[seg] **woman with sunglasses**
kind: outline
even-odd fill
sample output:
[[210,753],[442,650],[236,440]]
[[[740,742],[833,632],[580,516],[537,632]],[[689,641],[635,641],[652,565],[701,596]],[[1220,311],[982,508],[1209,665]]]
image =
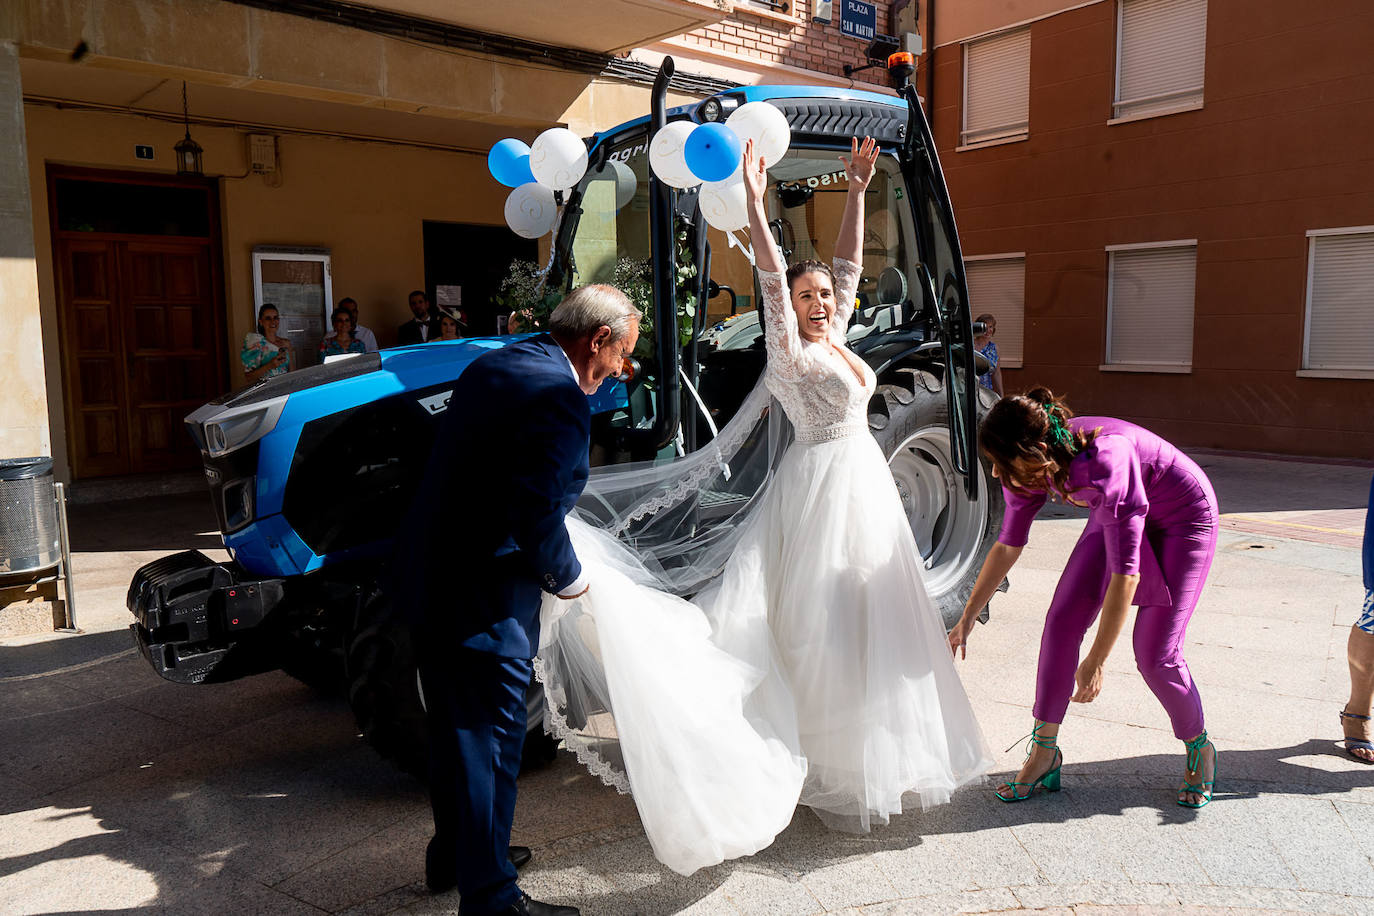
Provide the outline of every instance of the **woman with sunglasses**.
[[321,360],[329,356],[351,353],[365,354],[366,350],[362,342],[353,336],[353,321],[351,313],[344,309],[335,309],[331,317],[334,334],[322,340],[319,349]]
[[[1182,652],[1182,644],[1216,550],[1219,522],[1217,498],[1207,477],[1195,463],[1167,441],[1129,422],[1105,417],[1074,417],[1062,400],[1044,387],[999,401],[982,420],[980,443],[1003,487],[1007,507],[1000,536],[986,558],[962,617],[948,635],[951,652],[964,654],[974,621],[1019,557],[1035,515],[1050,497],[1091,509],[1089,520],[1067,563],[1047,614],[1041,642],[1029,753],[1017,777],[996,792],[1004,802],[1026,801],[1038,787],[1058,791],[1063,757],[1056,740],[1070,701],[1091,703],[1102,690],[1104,664],[1125,623],[1130,605],[1138,605],[1133,641],[1137,667],[1170,718],[1174,733],[1187,748],[1186,776],[1177,793],[1177,804],[1198,809],[1211,800],[1216,770],[1216,751],[1206,732],[1201,700]],[[1101,622],[1089,653],[1079,662],[1080,644],[1101,610]]]

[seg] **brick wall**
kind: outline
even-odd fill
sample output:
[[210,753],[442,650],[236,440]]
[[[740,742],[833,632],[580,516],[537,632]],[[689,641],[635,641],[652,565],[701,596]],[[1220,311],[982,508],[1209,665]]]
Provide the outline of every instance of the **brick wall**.
[[[784,9],[778,12],[759,0],[737,0],[734,12],[722,22],[682,35],[682,41],[748,58],[757,59],[841,77],[844,64],[864,65],[866,43],[840,34],[840,0],[834,2],[831,22],[827,24],[812,23],[814,0],[785,0],[780,4]],[[877,27],[878,34],[891,34],[890,3],[877,0]],[[855,82],[886,86],[886,79],[882,68],[857,74],[853,78]]]

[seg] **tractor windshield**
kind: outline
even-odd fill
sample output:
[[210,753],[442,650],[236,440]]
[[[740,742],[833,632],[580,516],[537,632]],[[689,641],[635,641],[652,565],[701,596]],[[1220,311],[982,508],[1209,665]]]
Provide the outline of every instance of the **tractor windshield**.
[[[641,131],[610,141],[606,165],[589,173],[580,186],[580,212],[563,238],[570,286],[601,282],[617,285],[647,311],[652,301],[647,134]],[[751,367],[755,378],[763,366],[763,341],[753,269],[742,251],[724,233],[694,221],[695,193],[679,193],[676,239],[682,338],[691,339],[693,322],[704,352],[742,351],[756,354]],[[866,192],[862,274],[849,336],[851,344],[912,322],[921,301],[918,246],[904,180],[897,159],[888,150]],[[799,148],[795,143],[785,158],[769,170],[770,183],[766,206],[773,237],[788,262],[810,258],[831,261],[849,185],[839,155],[848,148]],[[754,381],[746,373],[731,372],[728,383],[705,370],[707,378],[693,378],[714,425],[724,425]],[[706,278],[721,291],[704,302],[704,316],[695,316],[693,256],[688,237],[705,230],[710,252],[701,288],[705,299]],[[630,404],[623,422],[640,426],[655,410],[652,385]],[[637,355],[646,360],[653,353],[651,337],[642,334]],[[735,233],[740,242],[749,243],[747,231]]]

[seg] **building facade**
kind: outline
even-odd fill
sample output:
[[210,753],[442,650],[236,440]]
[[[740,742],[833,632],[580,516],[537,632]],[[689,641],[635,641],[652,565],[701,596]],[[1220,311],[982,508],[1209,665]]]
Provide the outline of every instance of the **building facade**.
[[1357,0],[1338,0],[1297,9],[1273,0],[1018,0],[994,5],[938,0],[933,8],[933,51],[922,64],[934,129],[959,222],[975,311],[995,313],[1008,390],[1044,383],[1067,395],[1076,411],[1129,417],[1187,446],[1374,459],[1374,79],[1374,10]]
[[[505,190],[487,175],[486,152],[502,136],[531,140],[547,127],[565,124],[585,136],[647,113],[651,78],[665,54],[678,63],[669,103],[685,103],[734,84],[795,83],[847,86],[883,71],[844,75],[844,64],[863,65],[866,43],[839,35],[839,4],[812,0],[508,0],[500,4],[392,0],[357,5],[318,0],[287,6],[270,0],[18,0],[0,6],[0,321],[7,330],[0,343],[0,457],[51,454],[62,480],[169,471],[198,464],[180,419],[198,405],[244,383],[239,350],[262,302],[273,301],[312,350],[336,301],[349,296],[361,304],[360,321],[388,346],[405,320],[410,289],[457,297],[488,334],[491,266],[539,254],[504,228]],[[902,2],[877,4],[876,31],[890,30],[915,14]],[[201,174],[178,174],[179,146],[188,136],[202,149]]]

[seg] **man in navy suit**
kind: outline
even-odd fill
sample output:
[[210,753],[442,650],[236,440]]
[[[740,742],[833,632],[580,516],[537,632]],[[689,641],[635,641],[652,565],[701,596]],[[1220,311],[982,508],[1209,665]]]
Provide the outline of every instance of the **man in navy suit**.
[[436,833],[426,852],[426,880],[435,893],[458,887],[461,914],[576,915],[576,908],[553,906],[529,899],[517,886],[516,865],[528,860],[529,850],[509,845],[517,776],[526,728],[525,698],[538,645],[541,590],[569,600],[589,590],[563,522],[587,480],[590,417],[587,399],[607,377],[618,373],[638,338],[639,312],[626,296],[610,286],[592,285],[572,292],[550,317],[550,331],[478,357],[458,378],[438,433],[398,563],[416,614],[431,753],[430,789]]

